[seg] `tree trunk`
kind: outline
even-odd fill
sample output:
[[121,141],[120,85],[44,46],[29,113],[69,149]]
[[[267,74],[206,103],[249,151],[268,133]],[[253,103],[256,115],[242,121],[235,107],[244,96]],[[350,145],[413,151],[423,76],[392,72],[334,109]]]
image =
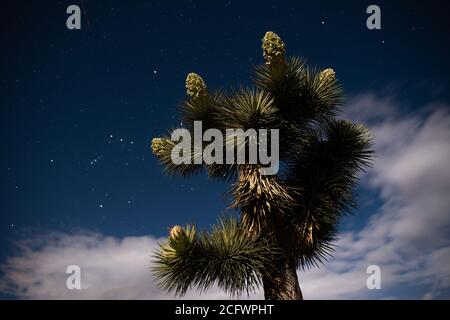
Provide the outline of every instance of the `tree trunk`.
[[268,300],[303,300],[302,292],[300,288],[296,271],[294,264],[288,262],[284,259],[280,259],[280,261],[276,264],[276,268],[270,277],[263,277],[263,283],[265,299]]

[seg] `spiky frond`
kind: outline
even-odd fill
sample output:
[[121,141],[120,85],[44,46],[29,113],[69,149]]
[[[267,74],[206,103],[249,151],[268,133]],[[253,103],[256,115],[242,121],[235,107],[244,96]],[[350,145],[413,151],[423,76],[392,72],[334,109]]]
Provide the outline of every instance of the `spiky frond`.
[[357,171],[363,171],[371,165],[373,154],[372,145],[373,147],[372,137],[368,128],[361,124],[352,123],[350,120],[334,120],[326,122],[322,127],[326,140],[333,155],[337,162],[337,164],[350,173],[354,173]]
[[194,121],[201,121],[203,130],[211,128],[216,128],[220,127],[220,123],[216,114],[220,107],[224,98],[223,93],[216,91],[208,94],[198,96],[194,98],[190,98],[184,101],[180,107],[181,117],[183,122],[188,128],[192,128]]
[[245,229],[233,217],[219,220],[209,233],[204,232],[199,235],[195,234],[195,229],[190,226],[184,227],[184,232],[180,232],[177,237],[171,237],[165,242],[161,243],[155,254],[155,264],[152,269],[156,277],[158,285],[169,291],[182,296],[190,287],[194,287],[202,292],[215,284],[231,295],[237,295],[244,291],[248,293],[256,289],[261,283],[261,275],[268,275],[271,269],[270,263],[279,253],[278,249],[261,238],[251,237]]
[[299,262],[303,267],[313,263],[315,259],[320,261],[330,250],[330,243],[335,239],[336,227],[342,215],[348,213],[356,206],[354,190],[358,180],[357,173],[369,165],[372,153],[370,135],[365,127],[343,120],[334,120],[328,122],[324,125],[323,132],[311,138],[310,144],[299,152],[291,164],[287,180],[296,204],[291,209],[291,220],[294,227],[293,233],[294,238],[293,242],[294,252],[298,252]]
[[169,291],[175,291],[176,294],[184,294],[188,289],[195,278],[195,272],[191,272],[192,256],[197,250],[198,243],[196,231],[194,226],[188,225],[181,229],[183,230],[176,236],[170,236],[167,241],[159,244],[159,248],[154,253],[155,260],[152,270],[157,280],[159,285]]
[[239,167],[239,162],[237,158],[237,154],[245,155],[244,163],[248,163],[250,152],[250,145],[255,146],[253,154],[256,154],[257,150],[259,135],[257,129],[278,129],[280,125],[280,119],[278,113],[278,109],[273,105],[273,101],[267,93],[259,90],[242,89],[222,97],[223,99],[213,115],[216,123],[225,135],[223,150],[225,156],[229,150],[233,150],[234,158],[234,163],[207,166],[208,172],[211,177],[229,181],[235,178]]
[[342,102],[342,89],[335,75],[335,72],[330,68],[321,71],[315,68],[307,68],[305,86],[305,93],[303,97],[303,104],[308,111],[306,113],[306,118],[322,121],[328,120],[332,117],[335,116]]
[[273,65],[274,64],[265,64],[254,67],[254,83],[261,89],[270,93],[279,109],[281,113],[285,118],[289,118],[290,114],[294,114],[296,110],[300,108],[299,104],[301,92],[305,79],[305,63],[302,59],[294,57],[295,58],[288,59],[286,63]]
[[188,176],[192,175],[196,173],[202,169],[202,164],[194,164],[194,159],[201,156],[201,152],[195,149],[191,145],[190,151],[185,154],[180,153],[181,157],[187,161],[177,164],[173,161],[172,156],[172,152],[173,148],[177,145],[177,142],[172,141],[169,137],[164,137],[160,138],[154,138],[152,141],[152,149],[153,153],[157,156],[163,167],[165,172],[170,175],[174,175],[177,174],[183,176]]
[[281,114],[285,120],[301,122],[318,120],[319,121],[325,120],[334,115],[341,101],[341,88],[335,77],[324,77],[324,74],[313,68],[307,67],[304,61],[295,57],[289,59],[285,64],[269,65],[265,64],[256,67],[254,71],[254,81],[258,87],[270,93],[274,98],[274,103],[280,110]]
[[261,90],[246,89],[242,89],[228,95],[216,116],[224,129],[230,128],[233,129],[243,129],[278,128],[280,124],[280,119],[278,114],[278,110],[273,103],[272,97],[267,93]]

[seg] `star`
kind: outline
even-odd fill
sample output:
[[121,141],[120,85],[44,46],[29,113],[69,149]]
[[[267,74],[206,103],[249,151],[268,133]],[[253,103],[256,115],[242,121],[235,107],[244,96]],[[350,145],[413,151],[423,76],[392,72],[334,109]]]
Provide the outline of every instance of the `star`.
[[102,208],[103,208],[103,204],[100,204],[99,207]]

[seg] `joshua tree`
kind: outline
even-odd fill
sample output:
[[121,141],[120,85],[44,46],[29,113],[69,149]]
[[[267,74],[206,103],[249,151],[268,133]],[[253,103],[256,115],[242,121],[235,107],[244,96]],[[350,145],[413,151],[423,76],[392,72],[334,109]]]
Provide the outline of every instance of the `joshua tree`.
[[[297,273],[297,269],[306,269],[324,262],[333,251],[339,220],[356,206],[354,190],[358,180],[358,173],[370,164],[372,154],[370,134],[364,126],[337,118],[342,101],[341,88],[332,69],[318,70],[307,66],[303,59],[285,57],[285,45],[278,35],[268,31],[262,40],[262,47],[265,63],[255,67],[253,75],[254,87],[227,92],[208,90],[203,78],[192,72],[186,78],[187,98],[181,105],[182,120],[188,130],[193,131],[193,121],[202,121],[203,130],[217,128],[223,132],[227,129],[279,129],[280,172],[275,175],[262,175],[259,170],[261,164],[236,163],[228,164],[174,164],[171,159],[171,151],[176,144],[168,136],[152,140],[152,149],[168,173],[188,176],[205,169],[211,179],[221,179],[230,182],[230,213],[209,230],[199,232],[191,225],[172,227],[168,238],[155,253],[155,263],[152,269],[159,285],[171,292],[182,295],[191,287],[204,291],[215,284],[233,296],[252,291],[262,285],[266,299],[302,299]],[[191,161],[203,151],[194,148],[191,153],[181,155]],[[247,148],[251,140],[244,136],[238,148]],[[236,139],[224,141],[224,149]]]

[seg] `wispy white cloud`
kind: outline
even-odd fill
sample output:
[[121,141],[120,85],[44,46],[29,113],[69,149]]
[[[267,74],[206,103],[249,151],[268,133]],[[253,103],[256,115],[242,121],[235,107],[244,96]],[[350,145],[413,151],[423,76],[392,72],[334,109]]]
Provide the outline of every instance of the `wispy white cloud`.
[[[357,121],[369,124],[374,136],[376,156],[374,166],[363,178],[363,187],[378,191],[382,204],[361,230],[347,232],[341,235],[335,255],[328,264],[321,268],[305,273],[300,273],[306,298],[354,298],[389,297],[390,292],[404,286],[424,285],[431,291],[424,293],[412,292],[407,297],[413,298],[447,297],[450,286],[450,209],[450,170],[448,163],[450,156],[450,109],[448,105],[436,104],[425,106],[418,111],[408,111],[398,105],[392,97],[380,98],[372,94],[362,94],[349,101],[345,116]],[[366,267],[372,264],[380,265],[382,273],[382,292],[374,292],[366,288]]]
[[[89,232],[71,235],[53,232],[48,234],[23,240],[17,243],[20,254],[10,258],[0,267],[5,274],[0,282],[0,291],[6,292],[25,299],[166,299],[171,298],[155,285],[150,271],[151,255],[157,245],[158,239],[150,236],[117,238]],[[66,280],[69,275],[65,273],[68,265],[78,265],[81,270],[81,290],[69,290],[66,286]],[[206,295],[201,296],[195,292],[191,292],[184,298],[204,298],[208,297],[214,299],[227,297],[215,287]]]
[[[403,286],[419,286],[423,289],[411,292],[408,297],[421,298],[449,298],[450,284],[450,196],[450,170],[448,164],[450,157],[450,106],[439,104],[425,106],[418,111],[409,111],[402,107],[391,97],[378,97],[372,94],[364,94],[352,98],[348,103],[345,116],[370,125],[375,139],[376,160],[373,168],[362,178],[363,188],[378,192],[381,205],[361,229],[342,233],[334,257],[323,267],[305,272],[299,270],[299,276],[305,299],[396,298],[395,292]],[[0,290],[10,292],[21,298],[44,298],[51,299],[72,298],[95,299],[111,298],[136,299],[161,299],[172,298],[155,286],[149,270],[151,253],[158,241],[153,237],[128,237],[120,239],[92,233],[70,234],[52,233],[42,237],[20,241],[18,253],[6,261],[1,268],[3,276],[0,282]],[[65,270],[70,263],[80,265],[82,272],[82,291],[67,290],[65,286],[66,277]],[[380,291],[366,289],[366,267],[373,264],[380,266],[382,274],[382,287]],[[185,298],[228,298],[215,288],[200,296],[193,290]],[[251,298],[263,298],[261,291]]]

